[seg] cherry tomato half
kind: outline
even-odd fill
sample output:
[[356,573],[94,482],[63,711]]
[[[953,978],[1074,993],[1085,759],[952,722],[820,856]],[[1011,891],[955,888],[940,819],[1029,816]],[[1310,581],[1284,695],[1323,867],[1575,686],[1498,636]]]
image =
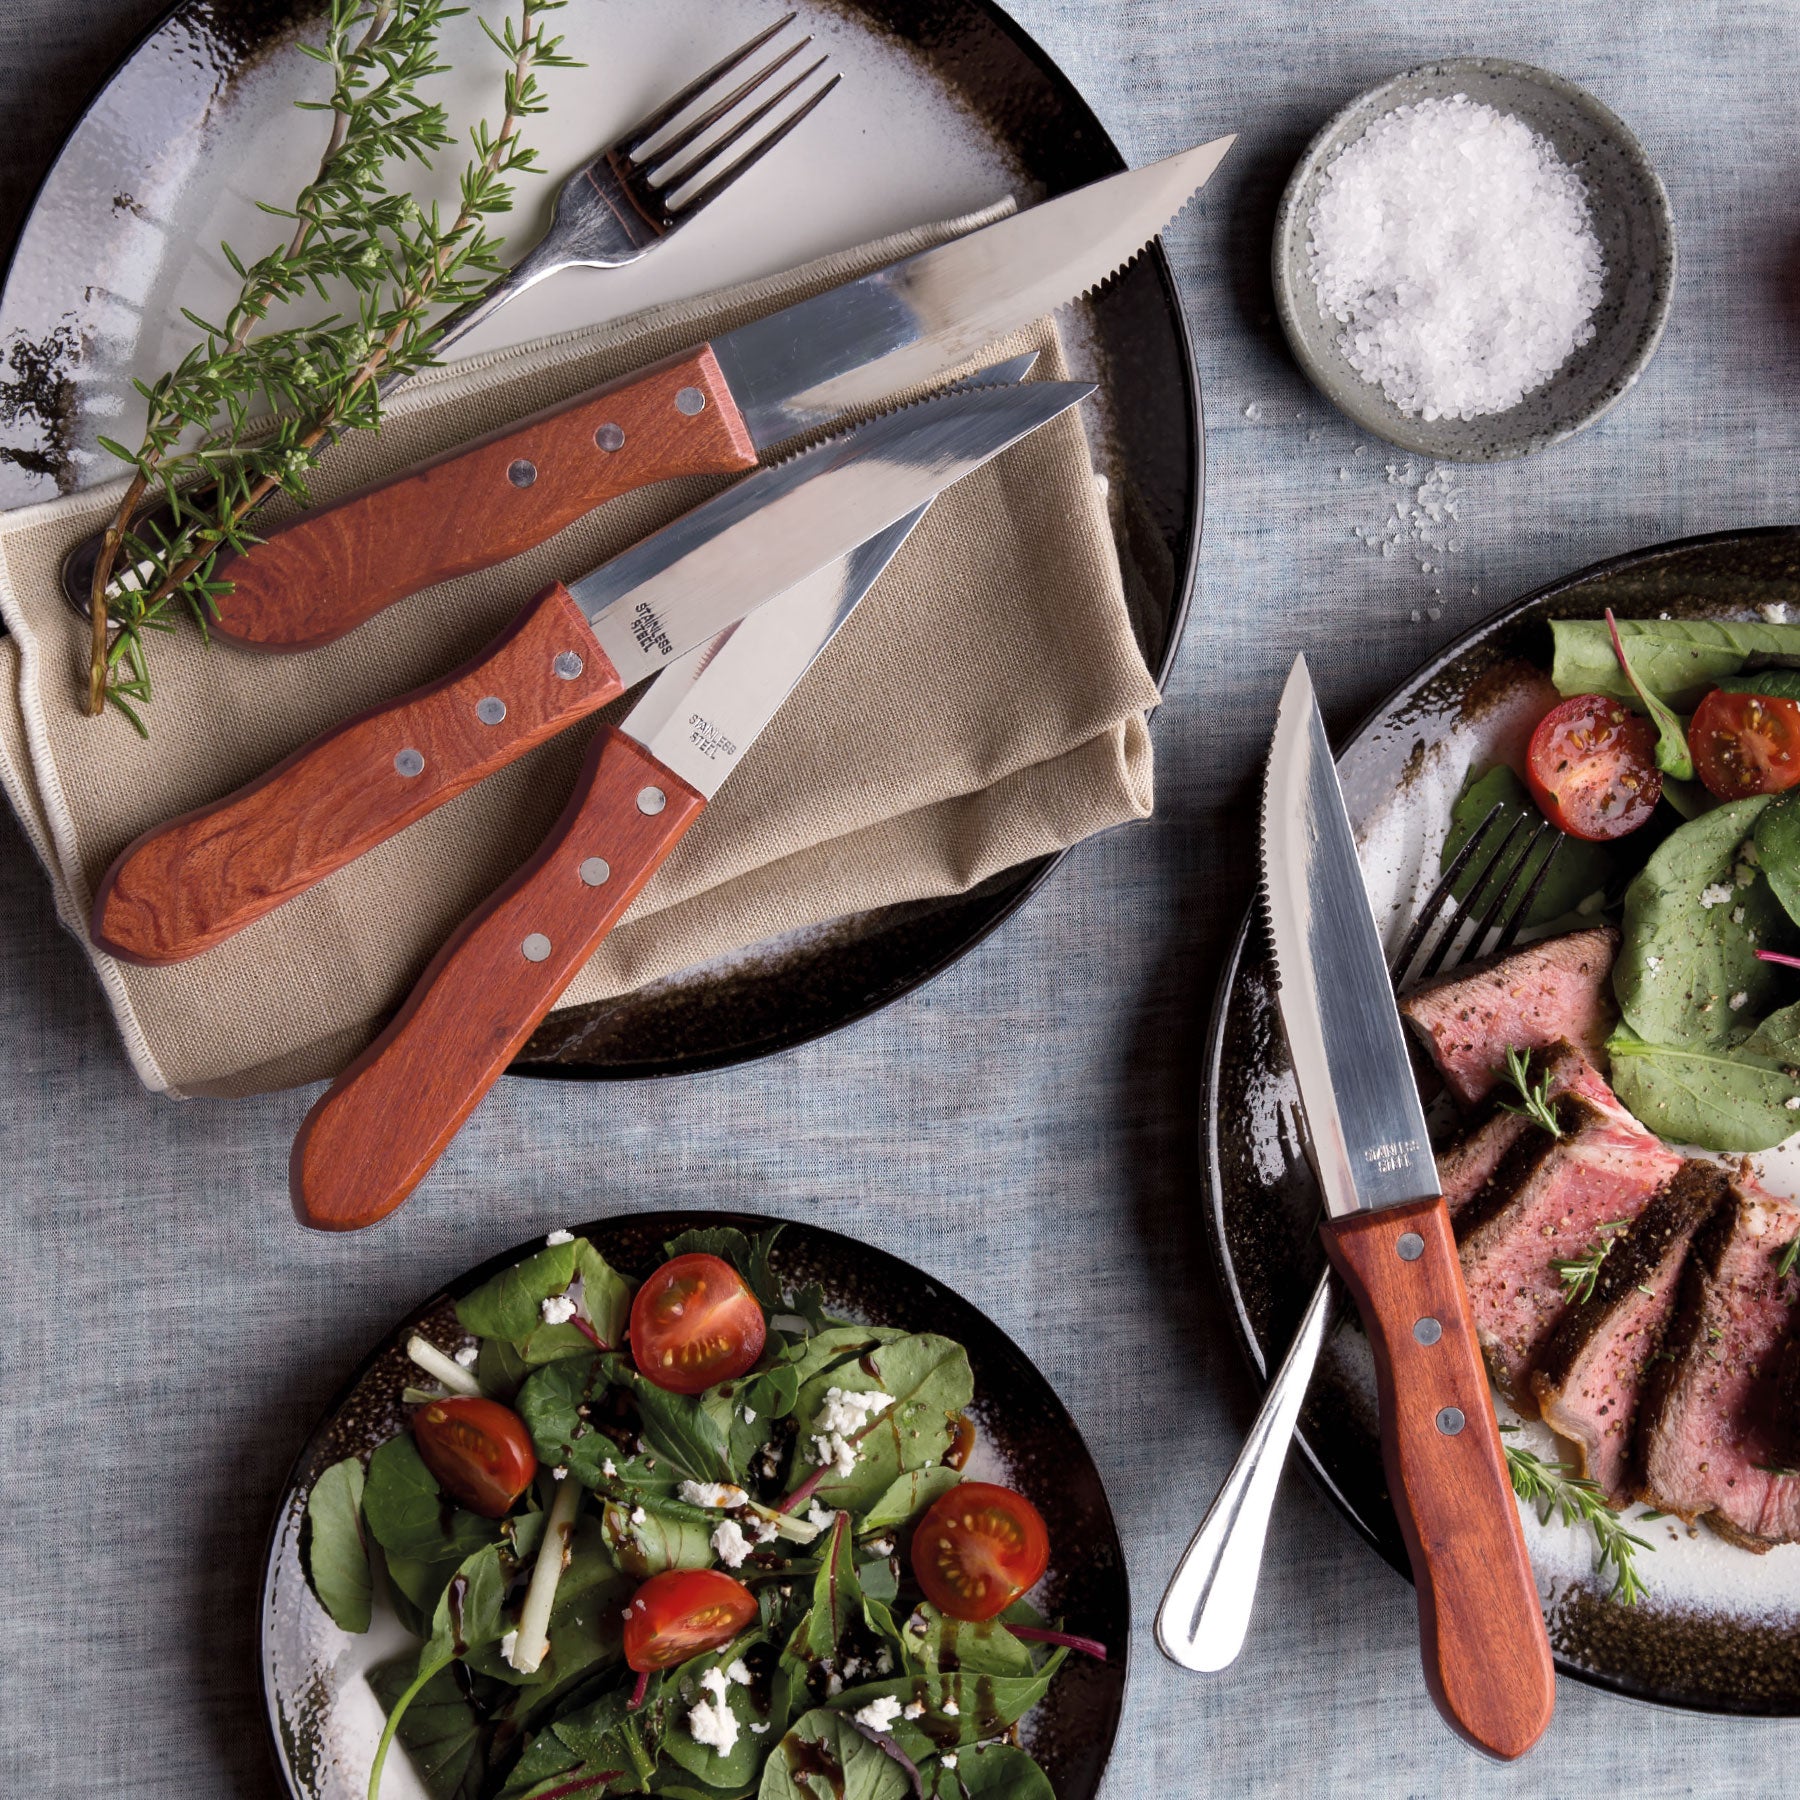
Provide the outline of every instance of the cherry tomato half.
[[1042,1577],[1048,1558],[1048,1534],[1042,1518],[1029,1501],[1011,1489],[980,1482],[963,1482],[931,1504],[912,1533],[911,1569],[927,1599],[946,1615],[969,1622],[994,1618]]
[[1527,781],[1538,807],[1555,826],[1572,836],[1593,842],[1624,836],[1648,821],[1661,796],[1662,776],[1655,762],[1656,730],[1650,721],[1612,698],[1595,694],[1571,697],[1550,710],[1534,729],[1527,752]]
[[443,1489],[461,1505],[492,1519],[503,1516],[536,1475],[537,1461],[529,1432],[518,1416],[507,1407],[486,1398],[460,1396],[427,1403],[412,1419],[413,1434],[422,1459]]
[[1701,701],[1689,725],[1689,744],[1700,779],[1711,793],[1726,800],[1784,791],[1800,783],[1800,704],[1784,698],[1714,690]]
[[758,1617],[757,1600],[743,1584],[715,1569],[667,1570],[642,1583],[626,1611],[623,1640],[627,1665],[639,1673],[667,1668],[728,1643]]
[[638,1369],[647,1380],[673,1393],[696,1394],[717,1383],[744,1374],[755,1365],[764,1347],[767,1326],[761,1307],[740,1275],[724,1260],[705,1253],[687,1253],[665,1263],[640,1286],[632,1305],[630,1325],[631,1350]]

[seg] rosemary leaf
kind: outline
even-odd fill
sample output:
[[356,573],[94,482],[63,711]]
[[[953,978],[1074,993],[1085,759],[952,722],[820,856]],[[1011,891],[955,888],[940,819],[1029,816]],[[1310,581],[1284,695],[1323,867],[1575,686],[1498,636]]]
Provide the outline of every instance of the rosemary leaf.
[[1611,1597],[1627,1607],[1646,1597],[1647,1590],[1636,1572],[1635,1557],[1637,1550],[1654,1551],[1654,1545],[1630,1532],[1593,1482],[1575,1475],[1570,1465],[1546,1463],[1533,1452],[1509,1445],[1504,1447],[1514,1492],[1523,1500],[1537,1507],[1540,1523],[1547,1523],[1553,1511],[1565,1527],[1587,1526],[1596,1544],[1596,1574],[1612,1569]]
[[1533,1080],[1529,1065],[1529,1054],[1515,1047],[1508,1047],[1505,1057],[1506,1077],[1523,1102],[1519,1105],[1501,1101],[1502,1109],[1526,1118],[1559,1140],[1564,1132],[1556,1118],[1549,1092],[1549,1077],[1547,1073]]

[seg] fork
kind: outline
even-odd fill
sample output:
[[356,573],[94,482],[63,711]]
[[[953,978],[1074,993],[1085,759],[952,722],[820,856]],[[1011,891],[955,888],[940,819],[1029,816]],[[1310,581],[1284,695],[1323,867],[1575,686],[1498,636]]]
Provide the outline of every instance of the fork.
[[[1217,1672],[1236,1659],[1247,1633],[1269,1521],[1288,1449],[1321,1348],[1342,1314],[1343,1290],[1327,1269],[1320,1277],[1291,1347],[1275,1373],[1234,1465],[1171,1578],[1155,1622],[1158,1645],[1174,1662],[1199,1672]],[[1460,847],[1415,919],[1388,967],[1396,993],[1449,967],[1506,949],[1516,940],[1566,839],[1546,820],[1530,831],[1530,816],[1522,811],[1502,833],[1508,807],[1497,802]]]
[[[636,261],[698,214],[803,122],[842,79],[836,73],[766,126],[726,167],[716,167],[720,157],[753,133],[822,69],[829,56],[822,54],[709,142],[700,141],[804,51],[814,41],[808,33],[720,95],[714,91],[797,18],[791,12],[748,41],[642,118],[565,179],[557,194],[550,228],[487,290],[440,320],[435,330],[434,357],[538,282],[571,266],[618,267]],[[102,532],[74,545],[64,559],[60,577],[66,600],[85,621]],[[376,385],[384,399],[415,372],[394,374]],[[705,109],[666,139],[661,135],[702,101]],[[140,525],[160,507],[154,504],[133,523]]]

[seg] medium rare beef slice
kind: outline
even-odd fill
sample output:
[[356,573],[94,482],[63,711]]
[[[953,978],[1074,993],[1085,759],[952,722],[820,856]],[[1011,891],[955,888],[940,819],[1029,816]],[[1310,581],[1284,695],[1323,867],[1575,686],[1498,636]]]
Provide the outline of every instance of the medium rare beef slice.
[[1565,1285],[1555,1264],[1582,1258],[1609,1235],[1601,1228],[1634,1222],[1656,1192],[1673,1178],[1683,1161],[1640,1125],[1595,1077],[1555,1101],[1560,1138],[1535,1127],[1518,1142],[1474,1200],[1464,1206],[1456,1222],[1464,1278],[1483,1353],[1496,1386],[1527,1417],[1538,1411],[1529,1376],[1566,1309]]
[[1633,1428],[1644,1384],[1675,1309],[1683,1264],[1694,1236],[1730,1199],[1729,1177],[1718,1165],[1695,1159],[1684,1163],[1670,1184],[1653,1197],[1633,1225],[1618,1236],[1603,1260],[1591,1297],[1568,1304],[1531,1373],[1531,1386],[1544,1420],[1575,1446],[1582,1474],[1596,1483],[1614,1506],[1625,1504],[1639,1489],[1633,1454]]
[[1800,1540],[1800,1477],[1780,1472],[1794,1466],[1791,1429],[1781,1413],[1784,1351],[1800,1308],[1800,1269],[1784,1277],[1778,1271],[1783,1254],[1800,1234],[1800,1207],[1769,1194],[1743,1173],[1732,1182],[1732,1203],[1697,1235],[1663,1353],[1646,1391],[1639,1430],[1646,1500],[1689,1519],[1703,1518],[1729,1541],[1754,1550]]
[[1538,1050],[1568,1040],[1596,1060],[1616,1020],[1609,978],[1619,939],[1614,928],[1598,927],[1535,943],[1496,959],[1467,965],[1404,996],[1399,1003],[1402,1015],[1427,1044],[1451,1091],[1465,1104],[1475,1104],[1492,1091],[1503,1074],[1507,1049]]

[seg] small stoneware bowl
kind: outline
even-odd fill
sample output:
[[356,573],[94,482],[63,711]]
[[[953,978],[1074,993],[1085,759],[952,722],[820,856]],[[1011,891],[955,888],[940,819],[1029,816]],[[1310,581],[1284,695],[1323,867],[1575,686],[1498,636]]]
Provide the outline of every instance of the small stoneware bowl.
[[[1599,100],[1558,75],[1502,58],[1464,57],[1419,66],[1369,90],[1338,113],[1308,145],[1282,197],[1275,228],[1272,273],[1279,316],[1296,358],[1315,385],[1359,426],[1414,453],[1445,460],[1488,461],[1525,456],[1580,431],[1604,414],[1637,379],[1655,350],[1668,315],[1676,272],[1674,229],[1667,193],[1634,134]],[[1337,345],[1342,324],[1322,310],[1309,267],[1309,220],[1329,164],[1377,119],[1405,105],[1461,94],[1514,116],[1546,140],[1583,181],[1605,265],[1602,297],[1593,315],[1594,335],[1543,384],[1506,411],[1469,419],[1426,419],[1401,412],[1378,386],[1358,375]]]

